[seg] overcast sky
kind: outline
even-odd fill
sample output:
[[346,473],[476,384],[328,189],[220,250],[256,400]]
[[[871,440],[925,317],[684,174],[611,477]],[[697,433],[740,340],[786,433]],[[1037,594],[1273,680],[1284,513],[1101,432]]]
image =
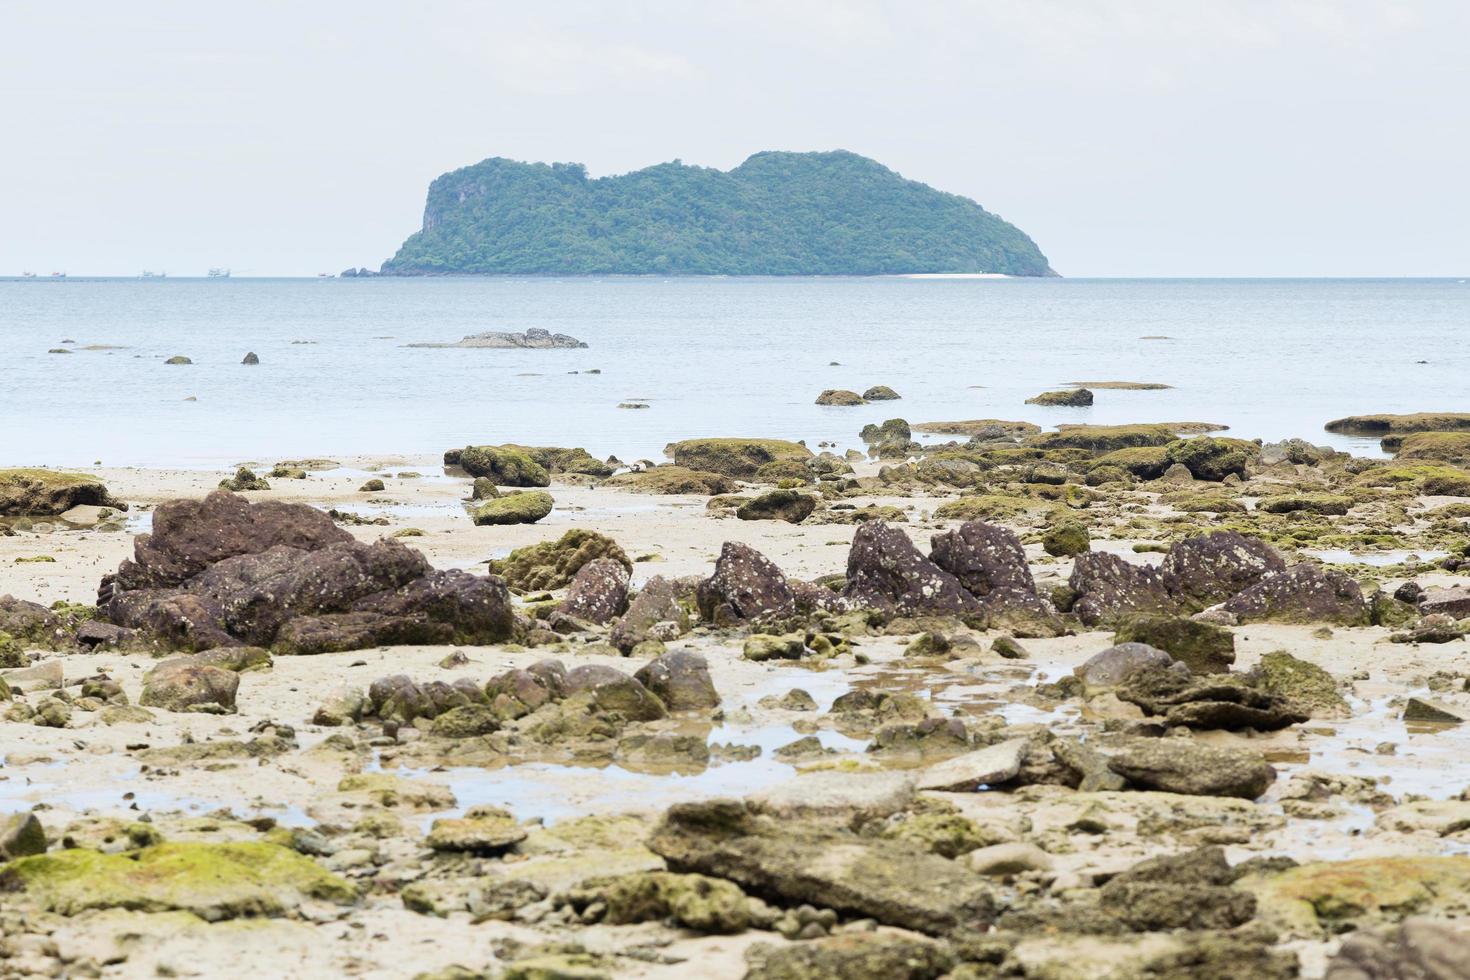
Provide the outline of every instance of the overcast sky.
[[972,198],[1029,232],[1063,275],[1462,275],[1470,273],[1470,16],[1467,3],[1366,0],[976,0],[972,2],[582,2],[153,2],[0,0],[0,271],[134,274],[146,267],[186,276],[220,264],[243,274],[308,274],[382,262],[420,222],[427,185],[438,174],[491,156],[584,163],[599,176],[671,159],[728,169],[759,149],[847,149],[873,157],[905,175]]

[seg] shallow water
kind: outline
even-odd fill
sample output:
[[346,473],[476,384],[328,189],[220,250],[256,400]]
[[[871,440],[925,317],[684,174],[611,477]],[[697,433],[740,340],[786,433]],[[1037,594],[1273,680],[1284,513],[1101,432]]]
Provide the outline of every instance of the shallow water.
[[[242,459],[429,452],[483,440],[583,445],[596,455],[658,459],[671,439],[744,433],[855,445],[861,425],[900,414],[911,421],[991,417],[1060,422],[1207,421],[1231,424],[1234,434],[1271,439],[1294,436],[1372,452],[1375,441],[1328,436],[1320,426],[1340,415],[1366,412],[1470,409],[1463,381],[1470,353],[1459,340],[1470,317],[1470,286],[1458,280],[1243,280],[507,279],[406,280],[0,280],[0,464],[227,466]],[[531,327],[573,334],[591,344],[586,350],[409,349],[406,342],[454,340],[474,331]],[[1092,409],[1024,406],[1024,398],[1071,380],[1167,382],[1167,391],[1099,391]],[[824,387],[862,389],[890,384],[904,400],[852,408],[822,408],[812,403]],[[652,406],[636,413],[615,408],[635,395]],[[192,366],[164,366],[165,357],[191,356]],[[247,350],[261,356],[259,367],[239,364]],[[81,350],[92,344],[121,345],[118,350]]]

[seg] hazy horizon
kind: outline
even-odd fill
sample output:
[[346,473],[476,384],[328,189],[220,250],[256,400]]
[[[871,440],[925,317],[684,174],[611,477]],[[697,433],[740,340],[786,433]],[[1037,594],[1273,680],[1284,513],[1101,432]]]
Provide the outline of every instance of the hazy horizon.
[[1470,196],[1463,191],[1470,135],[1458,122],[1470,72],[1461,50],[1470,12],[1452,2],[1242,3],[1227,7],[1143,1],[1102,4],[1006,1],[987,3],[742,3],[703,10],[665,2],[618,9],[580,1],[533,13],[498,4],[444,3],[424,12],[359,4],[259,5],[248,16],[193,5],[7,4],[0,72],[11,150],[0,159],[1,274],[135,275],[145,268],[183,277],[224,265],[238,275],[306,275],[381,264],[418,225],[430,180],[490,156],[583,163],[597,177],[673,160],[727,170],[759,150],[853,150],[938,189],[969,196],[1030,234],[1063,276],[1456,277],[1470,272]]

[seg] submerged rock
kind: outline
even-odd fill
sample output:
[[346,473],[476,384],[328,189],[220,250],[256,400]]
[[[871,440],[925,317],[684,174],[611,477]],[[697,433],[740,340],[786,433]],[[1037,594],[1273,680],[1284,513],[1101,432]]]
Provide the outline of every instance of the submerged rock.
[[464,336],[460,341],[449,343],[437,343],[421,342],[404,345],[410,348],[524,349],[587,348],[589,344],[568,335],[550,332],[542,328],[529,328],[523,333],[500,331],[488,331]]
[[1026,404],[1033,404],[1041,406],[1084,407],[1091,406],[1094,402],[1094,396],[1091,390],[1084,388],[1071,389],[1045,392],[1033,397],[1026,399]]
[[828,389],[820,393],[815,403],[820,406],[856,406],[866,404],[864,398],[855,392],[846,390]]

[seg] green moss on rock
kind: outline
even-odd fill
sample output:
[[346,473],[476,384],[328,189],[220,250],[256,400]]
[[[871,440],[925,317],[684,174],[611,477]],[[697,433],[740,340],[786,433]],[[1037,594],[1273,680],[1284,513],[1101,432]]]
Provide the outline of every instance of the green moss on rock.
[[87,475],[36,468],[0,469],[0,516],[56,516],[78,505],[88,505],[126,510],[128,505],[115,499],[99,479]]
[[668,450],[676,466],[711,472],[738,479],[748,480],[755,477],[761,466],[779,460],[795,460],[802,463],[813,454],[803,445],[785,440],[733,438],[703,438],[686,440],[672,444]]
[[446,465],[459,465],[470,476],[490,478],[499,486],[525,487],[545,487],[550,485],[550,476],[547,470],[523,450],[492,446],[468,446],[463,449],[445,454]]
[[554,505],[553,496],[543,491],[526,491],[509,494],[482,502],[471,510],[472,521],[479,526],[535,523],[550,514]]
[[516,549],[508,557],[490,563],[490,571],[501,576],[513,588],[529,591],[552,590],[566,587],[585,564],[599,558],[613,559],[632,572],[632,563],[622,548],[611,538],[592,530],[578,528],[567,531],[558,539]]

